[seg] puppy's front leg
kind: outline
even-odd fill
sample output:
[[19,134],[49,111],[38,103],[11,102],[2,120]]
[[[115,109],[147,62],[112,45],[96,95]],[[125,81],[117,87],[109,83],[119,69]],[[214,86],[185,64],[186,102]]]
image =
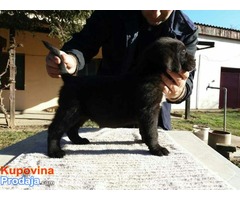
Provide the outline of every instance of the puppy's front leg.
[[151,154],[159,156],[168,155],[169,153],[169,151],[165,148],[159,145],[158,140],[158,133],[157,128],[158,118],[158,114],[159,112],[155,109],[151,110],[151,108],[150,108],[141,113],[140,116],[141,116],[139,120],[139,130],[143,140],[148,147],[150,151]]

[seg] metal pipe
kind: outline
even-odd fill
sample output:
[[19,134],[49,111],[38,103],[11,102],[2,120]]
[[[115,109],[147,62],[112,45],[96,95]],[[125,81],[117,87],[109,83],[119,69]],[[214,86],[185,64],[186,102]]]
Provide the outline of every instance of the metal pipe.
[[201,55],[200,53],[198,62],[197,77],[196,92],[196,109],[200,108],[199,107],[199,104],[198,106],[199,102],[199,89],[200,75],[201,69],[200,71],[201,61]]
[[225,87],[219,88],[221,87],[213,87],[209,85],[211,84],[209,84],[206,89],[207,91],[208,88],[213,89],[220,89],[218,90],[223,89],[224,91],[224,114],[223,127],[223,131],[226,131],[226,119],[227,105],[227,88]]
[[222,130],[226,131],[226,117],[227,103],[227,88],[223,87],[222,89],[224,90],[224,129]]

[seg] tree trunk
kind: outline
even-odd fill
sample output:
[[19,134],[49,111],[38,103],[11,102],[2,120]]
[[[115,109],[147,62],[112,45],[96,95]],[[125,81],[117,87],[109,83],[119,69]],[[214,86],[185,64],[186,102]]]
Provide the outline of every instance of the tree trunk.
[[15,41],[15,31],[14,29],[10,29],[10,42],[9,55],[9,59],[10,75],[9,79],[10,87],[10,93],[9,97],[10,105],[10,122],[9,127],[11,128],[15,128],[15,89],[16,79],[15,81],[16,73],[15,56],[15,48],[16,50]]

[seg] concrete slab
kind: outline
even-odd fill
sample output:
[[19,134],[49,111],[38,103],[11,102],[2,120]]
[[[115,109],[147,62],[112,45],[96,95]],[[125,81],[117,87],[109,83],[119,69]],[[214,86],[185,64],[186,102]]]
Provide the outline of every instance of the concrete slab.
[[[202,141],[189,131],[168,131],[169,136],[178,144],[195,157],[197,161],[201,162],[204,166],[208,168],[217,174],[223,179],[236,189],[240,189],[240,169],[218,153]],[[38,152],[46,152],[47,136],[47,132],[43,131],[36,135],[16,144],[6,148],[0,151],[0,166],[5,165],[17,156],[23,153]]]
[[190,153],[205,166],[210,169],[217,174],[231,185],[237,189],[240,189],[240,168],[239,168],[213,149],[200,139],[190,132],[184,131],[170,131],[169,134],[176,142],[184,148]]

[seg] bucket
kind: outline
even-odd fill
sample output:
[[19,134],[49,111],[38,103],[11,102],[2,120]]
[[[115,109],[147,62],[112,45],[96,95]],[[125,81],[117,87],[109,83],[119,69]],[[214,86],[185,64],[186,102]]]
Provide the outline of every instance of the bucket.
[[211,131],[213,132],[209,132],[208,143],[208,145],[215,149],[216,149],[216,144],[219,143],[227,145],[231,145],[231,134],[230,132],[215,130]]
[[210,128],[208,126],[202,125],[194,125],[193,128],[193,134],[195,135],[202,140],[207,143],[208,141],[208,137]]

